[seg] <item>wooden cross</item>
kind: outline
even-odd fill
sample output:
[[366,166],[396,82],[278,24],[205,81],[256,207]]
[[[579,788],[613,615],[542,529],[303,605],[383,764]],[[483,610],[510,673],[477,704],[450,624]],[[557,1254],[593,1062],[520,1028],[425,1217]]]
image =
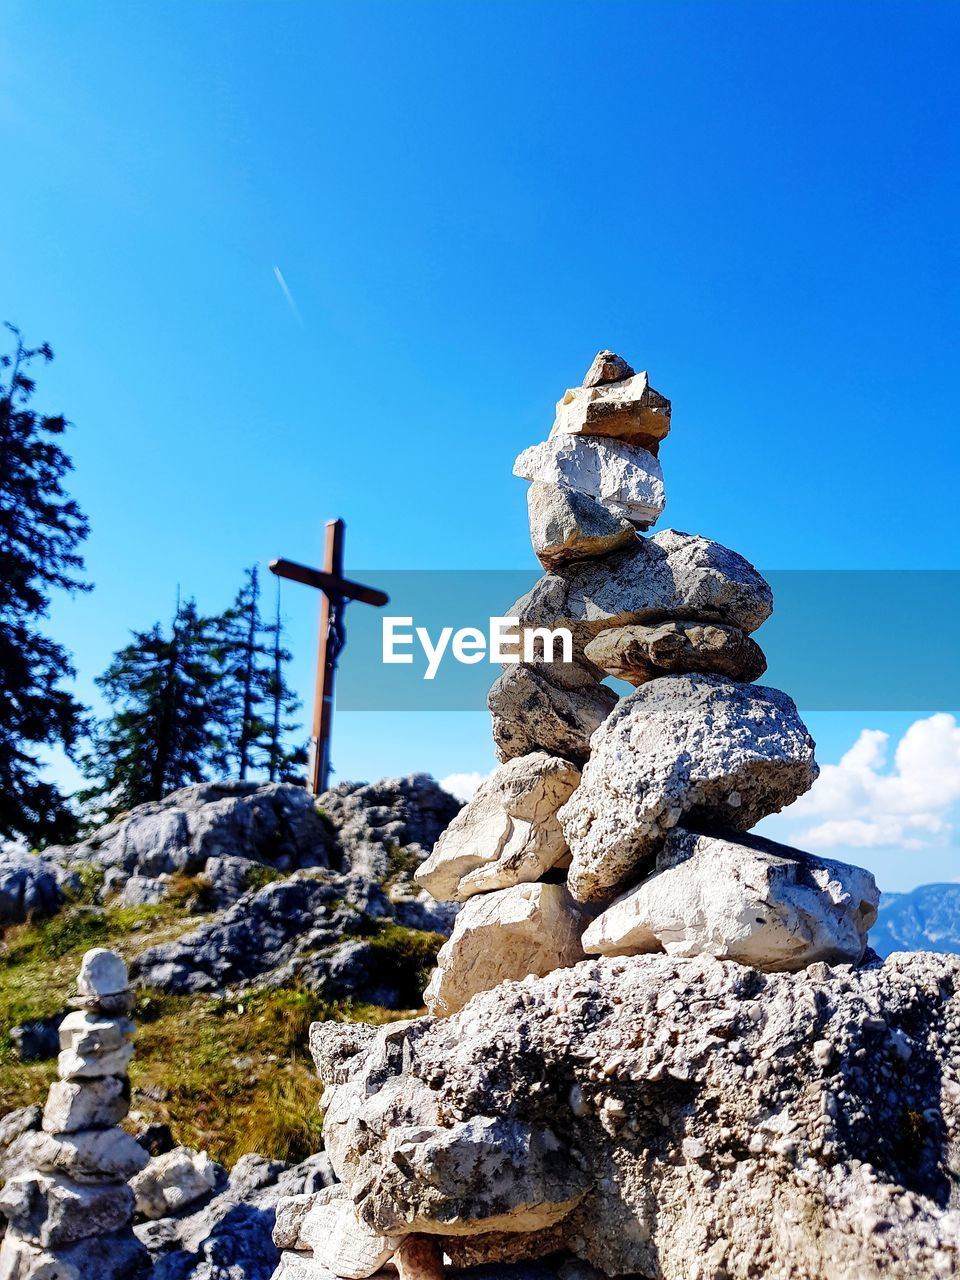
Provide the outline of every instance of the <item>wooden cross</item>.
[[345,643],[344,609],[351,599],[379,607],[387,605],[389,598],[386,593],[343,578],[343,549],[345,524],[342,519],[326,522],[324,569],[320,571],[283,559],[271,560],[269,567],[274,574],[316,588],[322,593],[308,785],[314,796],[327,790],[330,768],[330,751],[335,675],[339,655]]

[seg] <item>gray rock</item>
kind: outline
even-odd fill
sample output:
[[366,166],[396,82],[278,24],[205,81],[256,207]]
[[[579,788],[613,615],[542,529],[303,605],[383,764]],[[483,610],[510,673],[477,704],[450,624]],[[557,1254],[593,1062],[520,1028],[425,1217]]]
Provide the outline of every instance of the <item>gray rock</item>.
[[214,858],[209,858],[203,867],[202,877],[210,886],[208,897],[210,905],[216,910],[224,910],[236,903],[247,891],[259,868],[263,865],[251,858],[237,855],[225,855]]
[[83,1184],[104,1181],[126,1181],[142,1170],[150,1157],[131,1135],[119,1128],[84,1130],[54,1135],[46,1132],[33,1132],[22,1137],[21,1156],[29,1162],[30,1167],[45,1173],[61,1174]]
[[85,1238],[119,1230],[131,1221],[133,1210],[133,1193],[124,1184],[92,1185],[80,1184],[65,1177],[33,1172],[20,1174],[8,1180],[0,1194],[0,1212],[22,1237],[43,1248],[58,1248]]
[[624,359],[610,350],[604,349],[598,353],[587,372],[583,380],[582,387],[592,387],[610,383],[619,382],[634,376],[635,371]]
[[[429,1229],[443,1240],[472,1235],[474,1259],[508,1263],[518,1245],[547,1254],[564,1247],[608,1275],[656,1275],[671,1280],[720,1274],[734,1280],[776,1275],[783,1280],[876,1280],[885,1275],[911,1280],[955,1272],[958,1216],[950,1197],[960,1152],[960,958],[915,955],[864,968],[814,966],[801,974],[769,974],[706,957],[680,961],[659,955],[597,960],[480,994],[451,1019],[424,1018],[379,1030],[326,1088],[325,1141],[361,1218],[373,1231],[389,1234]],[[531,1214],[532,1233],[486,1231],[495,1223],[516,1224],[530,1207],[562,1215],[547,1229]]]
[[42,1126],[46,1133],[69,1133],[99,1128],[110,1128],[118,1124],[128,1113],[130,1091],[128,1082],[124,1077],[108,1076],[100,1079],[85,1081],[58,1080],[51,1083],[43,1113]]
[[125,1074],[134,1052],[133,1043],[127,1042],[119,1047],[106,1053],[96,1052],[84,1055],[69,1049],[62,1051],[58,1056],[57,1068],[60,1078],[68,1081],[91,1080],[112,1076],[121,1076]]
[[859,964],[866,950],[867,931],[876,918],[879,895],[873,876],[867,870],[814,856],[755,836],[700,834],[676,827],[657,858],[657,872],[609,906],[588,927],[581,938],[584,950],[591,954],[624,955],[665,950],[670,956],[685,957],[707,954],[766,970],[797,970],[815,962]]
[[10,1111],[0,1119],[0,1150],[7,1147],[21,1134],[39,1129],[41,1121],[41,1108],[35,1104]]
[[530,481],[551,484],[597,500],[613,514],[627,519],[640,528],[648,528],[660,517],[666,502],[661,468],[656,458],[645,449],[619,440],[561,433],[540,444],[528,448],[518,456],[513,469],[515,475]]
[[604,900],[637,879],[645,862],[658,852],[671,828],[686,814],[688,826],[708,822],[734,830],[748,830],[763,817],[780,810],[810,788],[818,773],[812,740],[789,697],[776,689],[730,682],[715,675],[666,676],[642,686],[620,704],[592,739],[592,753],[578,789],[557,814],[572,854],[568,885],[579,901]]
[[152,1220],[169,1217],[211,1193],[216,1186],[219,1166],[214,1163],[206,1152],[199,1152],[183,1145],[152,1159],[139,1173],[130,1179],[130,1187],[135,1197],[137,1213]]
[[583,646],[601,631],[636,623],[658,623],[670,618],[724,623],[752,633],[771,615],[773,604],[771,589],[755,568],[739,554],[704,538],[667,529],[647,538],[639,538],[628,548],[598,561],[583,560],[567,567],[563,575],[546,575],[506,613],[520,618],[525,627],[567,626],[575,640],[575,657],[582,656]]
[[141,805],[106,825],[80,844],[48,850],[48,857],[61,863],[93,862],[103,868],[116,868],[130,875],[152,878],[175,872],[198,874],[209,858],[239,855],[288,871],[303,867],[332,865],[339,858],[332,832],[316,811],[314,800],[303,788],[287,784],[225,781],[206,783],[176,791],[160,801]]
[[[68,1050],[82,1056],[111,1053],[123,1047],[124,1043],[132,1038],[136,1026],[130,1019],[109,1017],[83,1010],[75,1010],[67,1015],[61,1022],[58,1029],[59,1045],[62,1050]],[[126,982],[126,966],[123,971]]]
[[59,1040],[58,1029],[64,1017],[63,1012],[50,1017],[31,1020],[10,1029],[10,1039],[19,1058],[24,1062],[42,1061],[56,1056],[59,1050]]
[[549,484],[536,482],[530,485],[527,497],[530,532],[533,549],[544,568],[552,571],[574,560],[602,557],[619,548],[633,543],[638,536],[634,525],[624,517],[614,514],[594,498]]
[[665,674],[711,673],[725,676],[733,680],[750,682],[759,678],[766,669],[766,660],[760,646],[738,628],[721,624],[677,620],[658,624],[635,624],[600,632],[585,648],[585,656],[606,673],[637,686]]
[[150,1248],[156,1262],[150,1280],[270,1280],[281,1254],[272,1241],[276,1207],[280,1200],[290,1196],[311,1195],[335,1180],[327,1155],[321,1152],[298,1165],[291,1166],[256,1155],[243,1156],[233,1168],[228,1186],[199,1210],[178,1218],[163,1219],[134,1226],[135,1234]]
[[153,877],[131,875],[125,879],[120,894],[122,906],[131,908],[149,905],[155,905],[165,900],[170,894],[170,878],[164,875]]
[[396,871],[398,862],[420,861],[427,856],[439,836],[461,807],[461,802],[446,792],[428,774],[413,774],[403,778],[386,778],[374,783],[343,783],[321,795],[316,803],[339,842],[344,866],[371,877],[382,878]]
[[130,987],[126,965],[120,954],[105,948],[94,948],[84,953],[77,982],[77,992],[81,997],[98,997],[122,994]]
[[249,893],[227,911],[170,942],[150,947],[134,961],[133,972],[138,985],[174,993],[221,993],[250,986],[298,983],[313,989],[322,989],[332,998],[351,996],[400,1008],[409,1006],[406,998],[411,974],[401,971],[391,953],[367,941],[350,941],[360,935],[375,932],[377,920],[392,921],[395,910],[381,888],[362,874],[304,871]]
[[[586,668],[557,664],[520,662],[506,665],[488,693],[488,705],[493,721],[492,729],[498,758],[504,762],[538,750],[581,764],[589,756],[591,736],[620,700],[615,691],[597,681]],[[570,674],[579,672],[579,686],[566,688],[560,681],[571,683]]]
[[124,1232],[91,1237],[52,1252],[31,1244],[9,1229],[0,1248],[0,1280],[132,1280],[136,1277],[142,1277],[149,1266],[149,1255],[132,1235]]
[[67,877],[65,870],[52,858],[7,845],[0,848],[0,929],[30,920],[48,917],[56,913],[64,902],[63,882]]

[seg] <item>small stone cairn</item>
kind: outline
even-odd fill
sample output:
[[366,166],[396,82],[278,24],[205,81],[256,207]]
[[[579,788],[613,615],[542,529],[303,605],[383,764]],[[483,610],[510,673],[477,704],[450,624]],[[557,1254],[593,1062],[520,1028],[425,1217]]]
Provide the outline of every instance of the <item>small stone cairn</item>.
[[[507,664],[488,697],[500,765],[448,827],[415,877],[437,900],[463,903],[425,994],[427,1009],[438,1018],[458,1013],[478,992],[574,965],[592,955],[623,956],[662,951],[673,957],[713,956],[770,971],[798,971],[815,962],[860,963],[879,897],[870,873],[746,834],[757,822],[796,800],[817,778],[813,741],[787,694],[755,684],[767,665],[753,634],[773,611],[772,591],[757,570],[739,554],[703,537],[671,530],[644,537],[666,506],[659,451],[670,429],[671,403],[618,355],[602,350],[582,383],[561,398],[549,439],[520,453],[513,471],[527,481],[531,539],[546,573],[511,610],[525,635],[565,627],[574,639],[571,661],[550,661],[542,633],[533,660]],[[401,1272],[423,1278],[443,1271],[436,1237],[378,1237],[355,1215],[348,1188],[353,1173],[330,1152],[343,1183],[314,1196],[280,1203],[275,1240],[286,1252],[276,1280],[333,1275],[362,1280],[392,1259]],[[330,1087],[342,1084],[336,1063],[350,1057],[350,1030],[339,1028],[336,1053],[327,1052],[327,1027],[317,1027],[314,1046],[321,1075]],[[623,699],[602,681],[611,675],[636,688]]]
[[133,1053],[134,1025],[128,1016],[134,1002],[125,964],[117,953],[99,948],[87,952],[81,964],[73,1010],[60,1025],[59,1079],[50,1086],[39,1132],[30,1135],[22,1154],[29,1169],[10,1178],[0,1194],[0,1212],[9,1223],[0,1250],[1,1280],[125,1280],[142,1272],[150,1257],[133,1235],[134,1193],[126,1183],[148,1163],[148,1153],[118,1124],[128,1112],[130,1092],[127,1069]]

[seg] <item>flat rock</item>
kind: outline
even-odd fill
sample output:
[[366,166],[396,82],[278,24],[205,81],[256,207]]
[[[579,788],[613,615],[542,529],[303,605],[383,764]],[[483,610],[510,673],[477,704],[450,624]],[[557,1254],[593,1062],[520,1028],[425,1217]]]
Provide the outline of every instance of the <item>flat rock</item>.
[[110,1128],[118,1124],[128,1113],[130,1089],[127,1081],[124,1077],[107,1076],[95,1080],[83,1081],[56,1080],[50,1085],[42,1119],[42,1127],[46,1133],[67,1133],[100,1128]]
[[136,1211],[147,1219],[159,1219],[179,1212],[216,1188],[219,1168],[206,1152],[200,1152],[185,1146],[179,1146],[153,1159],[129,1181],[136,1200]]
[[115,1052],[131,1039],[136,1029],[132,1021],[125,1018],[111,1018],[86,1011],[78,1010],[67,1015],[59,1025],[59,1038],[60,1048],[84,1057]]
[[77,984],[77,991],[80,996],[109,996],[124,992],[129,986],[129,982],[126,965],[121,956],[115,952],[104,948],[95,948],[86,952],[82,959]]
[[538,445],[532,446],[519,455],[514,465],[514,474],[526,480],[550,484],[596,499],[614,515],[625,518],[640,528],[647,528],[658,520],[665,506],[665,495],[661,468],[656,458],[645,449],[617,440],[561,433]]
[[583,386],[568,390],[558,403],[556,417],[551,433],[551,438],[563,436],[615,438],[656,453],[660,443],[670,430],[671,401],[650,387],[646,371],[625,378],[594,380],[607,371],[616,373],[618,357],[614,356],[612,361],[603,362],[595,361]]
[[686,815],[690,824],[708,823],[735,830],[748,830],[763,817],[780,810],[810,788],[819,771],[814,761],[814,744],[791,699],[783,692],[762,686],[737,683],[712,675],[666,676],[644,685],[621,702],[592,739],[592,753],[578,788],[557,814],[572,854],[568,886],[579,901],[604,900],[638,878],[644,862],[658,852],[670,830]]
[[314,1259],[342,1280],[365,1280],[379,1270],[396,1250],[400,1242],[400,1235],[386,1236],[373,1231],[357,1218],[352,1201],[344,1197],[321,1198],[321,1202],[315,1203],[305,1218],[300,1229],[300,1238],[312,1249]]
[[0,1247],[0,1280],[132,1280],[136,1277],[143,1277],[150,1261],[149,1255],[132,1234],[125,1232],[92,1236],[52,1252],[22,1239],[11,1228],[6,1234]]
[[623,516],[615,515],[596,499],[552,484],[536,482],[530,485],[527,497],[530,532],[533,549],[544,568],[552,570],[577,559],[602,557],[619,548],[634,542],[637,537],[635,526]]
[[541,1234],[523,1243],[546,1254],[566,1248],[610,1276],[801,1280],[917,1280],[956,1272],[959,1216],[950,1195],[956,1171],[960,1067],[960,957],[913,953],[863,967],[815,965],[801,973],[768,973],[707,957],[684,960],[662,955],[603,958],[479,994],[458,1014],[378,1029],[338,1070],[324,1124],[325,1143],[361,1219],[376,1233],[427,1231],[442,1238],[473,1236],[473,1262],[501,1263],[509,1225]]
[[750,682],[759,678],[766,669],[766,660],[758,644],[737,627],[716,623],[680,620],[654,624],[634,624],[601,632],[585,646],[585,656],[607,674],[638,686],[664,674],[711,673],[725,676],[733,680]]
[[439,839],[432,854],[416,871],[415,880],[439,900],[464,900],[474,894],[537,880],[569,853],[555,814],[570,796],[580,780],[580,771],[567,761],[538,750],[502,765],[481,786]]
[[86,1130],[56,1135],[40,1132],[24,1135],[28,1153],[34,1167],[43,1172],[61,1174],[80,1182],[88,1183],[103,1180],[126,1181],[142,1170],[149,1160],[147,1153],[130,1134],[119,1128]]
[[71,1050],[64,1050],[58,1056],[58,1073],[61,1079],[71,1081],[103,1078],[109,1076],[123,1076],[133,1056],[134,1046],[130,1041],[126,1041],[118,1048],[109,1052],[81,1055]]
[[[492,730],[498,757],[502,762],[539,750],[581,764],[590,753],[590,738],[620,700],[615,691],[600,683],[587,668],[577,668],[569,664],[527,663],[506,664],[489,691],[488,705],[492,718]],[[570,676],[576,672],[576,683]]]
[[506,613],[519,617],[523,628],[568,626],[574,636],[574,658],[582,656],[583,646],[602,631],[637,623],[657,624],[670,619],[724,623],[748,633],[755,631],[772,613],[773,599],[770,587],[756,569],[742,556],[706,538],[666,529],[648,538],[637,538],[631,546],[600,561],[582,560],[565,567],[564,574],[548,573]]
[[609,350],[605,349],[597,354],[582,382],[583,387],[593,387],[609,383],[619,382],[634,376],[635,371],[624,358]]
[[865,952],[868,929],[876,919],[879,895],[873,875],[861,868],[817,857],[759,837],[699,834],[676,826],[658,856],[656,873],[613,903],[586,928],[581,943],[590,954],[627,955],[661,950],[672,956],[689,957],[704,954],[748,964],[765,971],[801,969],[815,962],[859,964]]
[[50,1176],[40,1172],[25,1172],[9,1179],[0,1193],[0,1212],[22,1237],[43,1248],[59,1247],[88,1237],[118,1230],[130,1222],[133,1215],[133,1195],[128,1187],[120,1183],[93,1186],[80,1184],[62,1176]]
[[441,947],[435,968],[423,997],[428,1010],[436,1016],[447,1016],[463,1007],[475,994],[506,981],[519,981],[532,974],[539,976],[578,962],[584,954],[579,941],[585,920],[563,885],[539,883],[521,885],[472,897],[460,911],[450,939]]

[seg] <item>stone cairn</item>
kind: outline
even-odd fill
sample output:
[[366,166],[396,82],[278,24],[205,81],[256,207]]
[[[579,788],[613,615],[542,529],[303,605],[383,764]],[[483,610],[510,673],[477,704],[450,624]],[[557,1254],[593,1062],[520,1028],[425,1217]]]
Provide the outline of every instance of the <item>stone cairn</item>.
[[81,964],[73,1010],[60,1025],[59,1079],[50,1086],[40,1129],[20,1141],[24,1170],[9,1179],[0,1194],[0,1212],[9,1222],[0,1251],[0,1280],[124,1280],[141,1272],[150,1258],[133,1234],[134,1194],[127,1182],[147,1165],[148,1153],[118,1124],[128,1112],[130,1092],[127,1069],[133,1053],[134,1025],[128,1016],[134,1002],[125,964],[117,953],[99,948],[86,952]]
[[[572,662],[549,662],[542,635],[532,661],[507,664],[488,697],[500,766],[449,826],[415,877],[436,899],[463,903],[424,996],[434,1018],[453,1016],[480,992],[574,966],[592,956],[712,956],[769,972],[802,970],[815,962],[859,964],[879,900],[871,874],[744,833],[809,789],[817,775],[813,742],[788,695],[753,683],[767,667],[753,634],[772,612],[772,591],[756,569],[737,553],[699,536],[670,530],[644,537],[666,505],[658,450],[670,430],[671,404],[619,356],[603,350],[580,386],[565,392],[548,439],[520,453],[514,473],[530,482],[528,505],[532,543],[546,573],[512,609],[524,634],[566,627],[573,637]],[[532,1183],[549,1186],[550,1152],[498,1153],[479,1131],[494,1120],[456,1116],[475,1126],[467,1169],[437,1140],[376,1131],[376,1114],[388,1115],[404,1088],[402,1030],[380,1032],[375,1051],[363,1028],[317,1024],[310,1038],[325,1089],[325,1141],[341,1183],[314,1196],[280,1203],[275,1240],[286,1251],[277,1278],[334,1276],[362,1280],[392,1260],[401,1272],[423,1277],[441,1273],[444,1253],[463,1263],[492,1259],[493,1246],[470,1253],[467,1243],[485,1229],[470,1199],[495,1198],[482,1153],[529,1168]],[[353,1205],[368,1195],[372,1178],[361,1177],[357,1143],[380,1143],[395,1166],[383,1179],[406,1175],[418,1190],[406,1204],[456,1201],[443,1222],[410,1208],[398,1233],[380,1236]],[[367,1102],[361,1139],[349,1115],[349,1081],[368,1068],[383,1089]],[[549,1228],[552,1216],[541,1202],[509,1216],[510,1232]],[[609,674],[636,686],[624,699],[602,682]],[[457,1200],[458,1179],[474,1191]]]

